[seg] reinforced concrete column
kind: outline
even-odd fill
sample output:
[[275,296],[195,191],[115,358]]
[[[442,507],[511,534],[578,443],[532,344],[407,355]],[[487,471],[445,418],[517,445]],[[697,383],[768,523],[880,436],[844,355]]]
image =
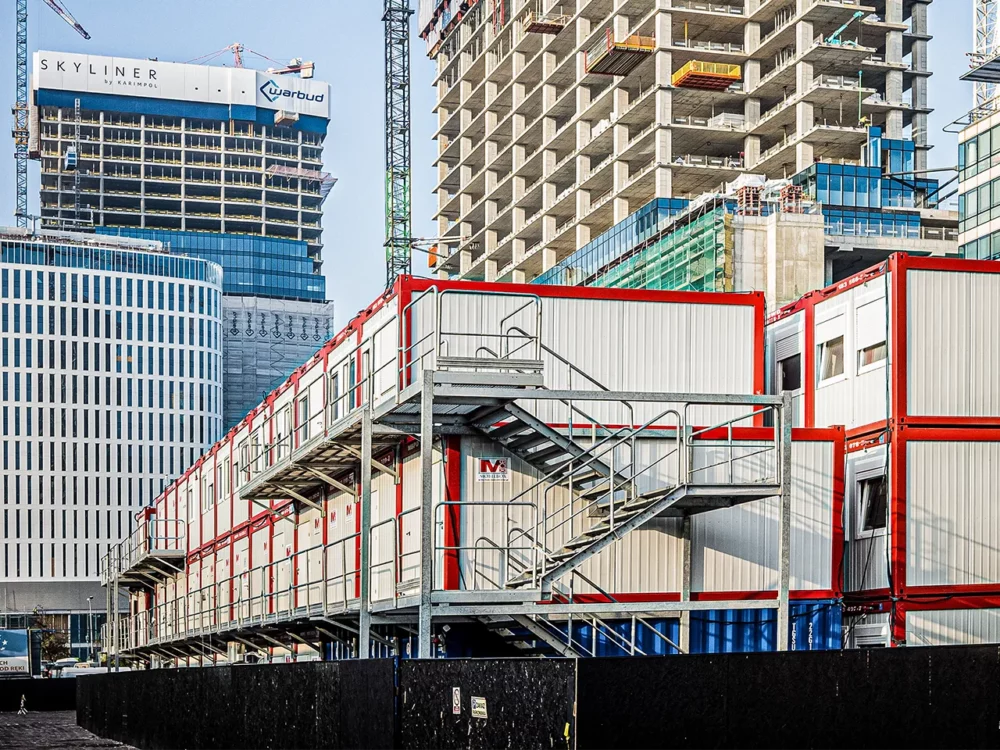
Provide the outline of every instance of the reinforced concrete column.
[[524,270],[520,269],[516,269],[511,272],[511,283],[519,283],[521,284],[526,283],[526,275]]
[[548,270],[557,264],[557,259],[556,250],[553,248],[546,247],[542,249],[542,259],[543,271]]
[[584,224],[578,224],[575,229],[575,244],[577,249],[581,248],[591,241],[591,230],[589,226]]
[[370,558],[371,515],[372,461],[372,439],[373,431],[370,407],[364,407],[362,414],[362,436],[360,473],[361,481],[361,490],[360,569],[359,634],[359,658],[367,660],[370,656],[371,629],[370,592],[371,581]]
[[672,148],[672,131],[665,127],[659,127],[654,134],[654,145],[656,166],[654,176],[654,197],[661,198],[672,197],[672,169],[668,166],[671,162]]
[[487,282],[491,282],[496,281],[497,275],[497,261],[493,259],[489,259],[485,260],[484,279]]
[[516,264],[524,260],[525,255],[526,241],[522,238],[514,238],[512,241],[512,262]]
[[434,579],[434,548],[433,487],[433,420],[434,374],[433,370],[424,370],[423,375],[420,409],[420,430],[421,522],[421,536],[420,559],[421,564],[419,609],[418,614],[418,658],[432,658],[431,646],[432,636],[431,598]]
[[472,260],[472,253],[470,249],[462,249],[459,253],[459,274],[464,275],[471,270]]

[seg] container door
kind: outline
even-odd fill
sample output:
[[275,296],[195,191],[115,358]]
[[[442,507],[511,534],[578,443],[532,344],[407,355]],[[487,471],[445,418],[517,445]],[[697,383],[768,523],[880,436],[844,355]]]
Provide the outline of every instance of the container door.
[[244,537],[233,542],[233,562],[232,566],[234,579],[233,588],[234,611],[233,616],[238,621],[244,621],[250,614],[250,588],[249,555],[250,541],[249,537]]

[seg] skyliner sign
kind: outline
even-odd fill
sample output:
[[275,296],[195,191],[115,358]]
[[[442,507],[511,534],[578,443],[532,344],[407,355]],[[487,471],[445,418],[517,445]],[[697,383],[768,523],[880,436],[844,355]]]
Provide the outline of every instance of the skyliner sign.
[[330,84],[312,79],[276,75],[244,68],[221,67],[46,51],[34,53],[32,88],[98,94],[105,94],[231,105],[246,105],[330,119]]

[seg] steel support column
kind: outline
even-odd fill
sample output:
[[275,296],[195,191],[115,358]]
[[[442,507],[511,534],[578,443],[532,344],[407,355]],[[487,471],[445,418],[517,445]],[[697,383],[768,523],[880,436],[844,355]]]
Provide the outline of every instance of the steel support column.
[[779,570],[777,624],[777,650],[788,651],[790,635],[789,597],[790,577],[791,498],[792,448],[792,397],[789,391],[782,393],[782,402],[780,418],[779,454],[781,478],[778,557]]
[[[692,560],[691,527],[691,518],[688,516],[683,519],[682,526],[682,573],[681,602],[689,602],[691,598]],[[685,610],[680,613],[679,634],[679,645],[682,653],[690,653],[690,610]]]
[[420,556],[421,564],[418,643],[418,657],[423,658],[431,658],[432,623],[431,614],[434,577],[434,519],[433,496],[433,423],[434,372],[424,370],[421,392],[420,419],[421,519],[421,541]]
[[365,407],[362,417],[362,443],[360,472],[361,484],[360,570],[359,635],[359,657],[366,660],[370,655],[370,630],[371,626],[370,583],[371,492],[372,480],[372,417],[370,408]]

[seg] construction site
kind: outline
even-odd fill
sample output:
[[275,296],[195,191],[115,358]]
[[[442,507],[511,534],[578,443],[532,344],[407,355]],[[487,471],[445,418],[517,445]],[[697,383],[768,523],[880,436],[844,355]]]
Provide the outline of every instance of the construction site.
[[[993,160],[999,151],[997,7],[977,0],[976,107],[960,120],[958,169],[928,166],[928,0],[613,0],[385,0],[369,20],[384,31],[384,283],[339,332],[326,296],[322,207],[339,196],[328,136],[338,118],[337,85],[321,82],[303,57],[279,64],[239,43],[187,63],[38,50],[28,71],[26,0],[18,0],[17,184],[27,190],[26,162],[38,159],[39,215],[17,204],[24,227],[2,234],[4,576],[18,592],[79,586],[60,611],[71,619],[88,584],[90,676],[77,677],[77,722],[92,733],[140,747],[326,747],[991,746],[1000,740],[1000,498],[995,480],[1000,462],[1000,266],[994,259]],[[435,237],[415,237],[413,209],[413,118],[435,118]],[[414,111],[411,64],[433,66],[434,111]],[[38,404],[39,452],[21,438],[20,387]],[[40,510],[32,533],[34,487],[40,503],[68,506],[73,534]],[[43,0],[85,38],[88,32],[55,0]],[[54,478],[58,443],[63,445],[62,495]],[[65,560],[80,540],[84,574]],[[92,411],[95,485],[88,489]],[[263,71],[243,64],[251,54],[273,63]],[[411,61],[411,43],[421,44],[429,60]],[[650,699],[674,707],[650,716]]]

